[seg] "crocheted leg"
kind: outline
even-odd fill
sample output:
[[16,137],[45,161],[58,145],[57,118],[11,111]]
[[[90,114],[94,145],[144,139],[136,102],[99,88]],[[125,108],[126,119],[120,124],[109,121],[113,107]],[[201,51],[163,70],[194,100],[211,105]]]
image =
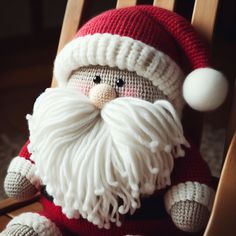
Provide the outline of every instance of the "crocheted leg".
[[26,235],[34,236],[38,236],[38,234],[33,230],[34,229],[30,227],[25,225],[17,224],[13,224],[15,225],[12,225],[8,227],[1,233],[0,234],[2,236],[10,236],[17,235],[21,236]]
[[45,217],[40,215],[36,213],[23,213],[12,220],[10,221],[5,230],[1,233],[0,232],[0,236],[26,236],[24,235],[31,236],[60,236],[62,235],[60,231],[56,225],[51,221]]

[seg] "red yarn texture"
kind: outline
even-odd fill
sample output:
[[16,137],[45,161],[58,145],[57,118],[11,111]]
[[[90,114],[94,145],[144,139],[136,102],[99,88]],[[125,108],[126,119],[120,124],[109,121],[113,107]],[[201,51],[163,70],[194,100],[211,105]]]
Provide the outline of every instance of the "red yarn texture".
[[[164,9],[156,7],[144,5],[140,5],[140,6],[109,10],[95,17],[86,23],[78,32],[76,36],[77,37],[98,33],[102,34],[106,33],[129,37],[133,39],[138,40],[146,44],[155,48],[155,49],[163,52],[169,56],[185,71],[188,69],[195,69],[210,66],[209,55],[208,49],[202,40],[187,20],[179,15]],[[187,66],[182,63],[190,63]],[[185,58],[182,57],[184,53]]]
[[[138,234],[152,236],[160,235],[164,236],[175,235],[189,235],[181,231],[176,228],[170,218],[165,211],[163,203],[163,195],[169,189],[167,188],[159,191],[149,198],[144,200],[143,200],[141,208],[132,216],[125,216],[122,220],[122,225],[120,228],[113,225],[111,230],[101,229],[84,219],[68,219],[62,212],[61,207],[55,205],[43,196],[41,196],[41,200],[44,210],[40,214],[45,216],[54,222],[66,236],[70,235],[91,236],[117,236],[129,234]],[[196,181],[200,183],[203,183],[211,187],[211,177],[209,169],[207,165],[200,155],[195,146],[191,143],[191,149],[186,149],[186,153],[185,157],[176,159],[174,169],[171,176],[172,186],[181,183],[188,181]],[[27,149],[27,143],[21,150],[20,155],[23,158],[29,159],[30,155]]]
[[30,158],[31,154],[29,152],[27,147],[30,142],[29,140],[28,140],[21,149],[19,153],[19,157],[22,157],[32,162],[33,163],[34,163]]

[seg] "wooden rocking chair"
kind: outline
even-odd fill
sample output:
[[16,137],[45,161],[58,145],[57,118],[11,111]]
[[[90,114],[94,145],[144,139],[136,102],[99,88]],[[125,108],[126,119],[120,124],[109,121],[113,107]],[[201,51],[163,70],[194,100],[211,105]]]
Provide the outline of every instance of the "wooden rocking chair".
[[[236,99],[235,99],[229,122],[229,131],[226,140],[232,140],[226,156],[224,164],[218,186],[215,200],[211,216],[204,234],[204,236],[219,236],[223,235],[226,236],[236,235],[236,226],[235,222],[236,216],[236,202],[235,204],[236,194],[236,134],[233,136],[235,131],[236,109]],[[210,44],[211,42],[216,16],[218,4],[218,0],[195,0],[191,21],[196,30],[204,37],[206,41]],[[58,52],[73,38],[79,26],[84,4],[86,0],[68,0],[58,48]],[[24,212],[29,211],[33,212],[41,210],[41,206],[38,200],[38,195],[27,201],[18,201],[11,199],[7,199],[0,202],[0,232],[12,218]],[[173,11],[175,7],[175,0],[154,0],[153,5],[165,8]],[[116,8],[118,8],[135,5],[137,0],[117,0]],[[56,82],[54,78],[52,81],[52,87],[56,86]],[[197,138],[200,138],[200,133],[198,131]]]

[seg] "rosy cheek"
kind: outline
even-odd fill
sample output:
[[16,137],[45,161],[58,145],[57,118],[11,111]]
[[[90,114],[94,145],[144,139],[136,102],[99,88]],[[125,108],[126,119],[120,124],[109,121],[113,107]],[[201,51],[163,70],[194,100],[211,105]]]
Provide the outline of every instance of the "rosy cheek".
[[68,87],[71,88],[78,90],[84,94],[84,95],[88,96],[89,92],[92,87],[92,84],[89,83],[85,81],[79,81],[76,79],[71,79],[68,84]]
[[123,90],[120,94],[120,96],[129,97],[138,97],[138,91],[136,89],[132,88],[125,88],[124,91]]
[[88,96],[89,94],[89,92],[92,86],[90,86],[87,84],[82,84],[78,85],[77,89],[85,95]]

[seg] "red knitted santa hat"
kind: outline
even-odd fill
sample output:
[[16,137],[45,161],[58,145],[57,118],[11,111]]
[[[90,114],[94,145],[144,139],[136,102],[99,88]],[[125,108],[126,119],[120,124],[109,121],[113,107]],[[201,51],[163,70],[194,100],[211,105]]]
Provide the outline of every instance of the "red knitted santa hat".
[[[219,72],[213,69],[209,68],[210,63],[207,51],[202,41],[189,23],[184,18],[170,11],[152,6],[135,6],[126,8],[110,10],[103,13],[97,16],[85,24],[78,32],[74,40],[65,46],[56,58],[54,70],[55,76],[58,82],[59,86],[64,86],[73,70],[83,66],[96,65],[113,67],[117,67],[122,70],[134,71],[139,75],[151,80],[168,98],[172,102],[180,108],[183,104],[182,96],[188,104],[195,109],[200,111],[211,110],[216,108],[223,103],[227,93],[227,82],[223,75]],[[190,70],[194,70],[184,79],[184,74]]]

